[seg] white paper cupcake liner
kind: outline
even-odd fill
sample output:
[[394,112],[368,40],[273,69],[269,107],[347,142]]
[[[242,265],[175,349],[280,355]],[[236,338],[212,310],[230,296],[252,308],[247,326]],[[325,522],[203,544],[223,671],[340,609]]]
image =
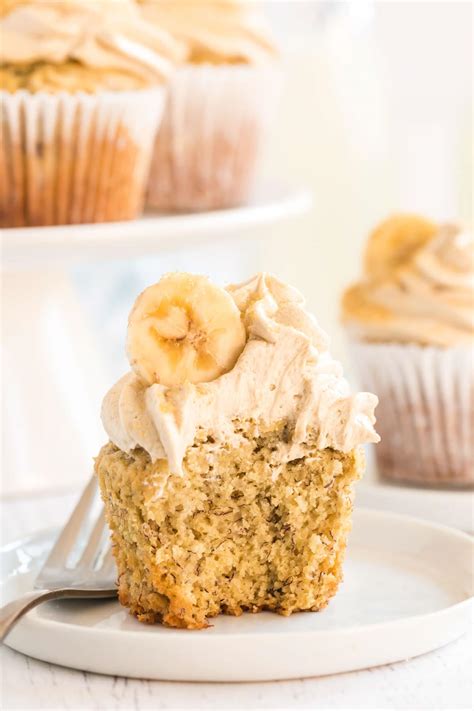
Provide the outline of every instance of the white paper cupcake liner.
[[351,348],[363,389],[373,392],[379,397],[379,404],[376,410],[377,422],[376,428],[382,440],[375,448],[379,474],[384,479],[431,485],[474,486],[474,349],[469,346],[444,349],[414,345],[353,343]]
[[74,94],[18,91],[14,93],[0,91],[0,108],[2,127],[2,140],[0,148],[0,179],[2,184],[0,202],[0,225],[7,226],[66,224],[132,219],[142,209],[152,149],[165,103],[165,90],[160,87],[144,90],[90,94],[79,92]]
[[233,206],[243,202],[247,199],[254,180],[266,128],[274,111],[280,82],[280,72],[274,67],[257,68],[237,65],[220,66],[204,65],[188,65],[177,70],[171,79],[163,121],[157,136],[149,180],[147,202],[152,207],[163,210],[202,210]]

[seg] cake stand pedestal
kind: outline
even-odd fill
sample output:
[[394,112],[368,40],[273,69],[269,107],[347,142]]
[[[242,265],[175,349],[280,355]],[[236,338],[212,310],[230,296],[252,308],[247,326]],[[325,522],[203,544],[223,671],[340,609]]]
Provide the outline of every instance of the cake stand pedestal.
[[[87,225],[5,229],[2,233],[2,383],[2,494],[7,495],[51,489],[70,489],[88,478],[93,457],[105,439],[99,416],[101,399],[112,382],[69,274],[69,268],[75,264],[136,257],[197,247],[210,241],[255,235],[255,228],[300,215],[309,209],[311,202],[307,192],[273,187],[258,192],[249,204],[240,208],[196,214],[176,215],[147,214],[133,222]],[[262,229],[260,237],[270,236],[270,231]]]

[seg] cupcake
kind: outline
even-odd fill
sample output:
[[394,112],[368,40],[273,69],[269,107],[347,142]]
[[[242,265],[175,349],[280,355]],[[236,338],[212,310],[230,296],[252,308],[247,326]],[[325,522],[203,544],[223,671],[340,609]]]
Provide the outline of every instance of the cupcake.
[[397,215],[382,223],[368,239],[363,280],[346,290],[342,303],[343,320],[351,341],[351,347],[363,387],[371,389],[379,396],[378,427],[382,440],[376,451],[379,473],[386,480],[421,484],[472,487],[474,483],[474,374],[474,244],[472,234],[455,225],[439,225],[414,215]]
[[9,0],[2,3],[0,18],[0,92],[2,135],[0,150],[0,226],[47,225],[133,219],[142,209],[151,152],[164,105],[165,93],[164,83],[181,51],[180,47],[170,36],[146,23],[132,0]]
[[111,532],[118,573],[119,600],[142,622],[161,622],[172,627],[202,629],[219,613],[239,615],[244,611],[272,610],[284,615],[303,610],[321,610],[338,589],[351,517],[354,484],[364,469],[363,443],[378,441],[374,428],[375,395],[351,392],[340,365],[328,353],[328,339],[305,308],[301,294],[269,274],[259,274],[246,283],[222,289],[201,276],[174,273],[140,294],[129,317],[127,348],[131,369],[105,396],[101,415],[110,440],[102,449],[95,464]]
[[154,26],[170,32],[186,49],[186,61],[172,77],[163,121],[156,140],[148,187],[147,204],[161,210],[205,210],[235,206],[246,201],[253,183],[263,137],[270,117],[274,111],[278,76],[275,47],[266,27],[255,13],[253,3],[222,0],[140,0],[144,17]]

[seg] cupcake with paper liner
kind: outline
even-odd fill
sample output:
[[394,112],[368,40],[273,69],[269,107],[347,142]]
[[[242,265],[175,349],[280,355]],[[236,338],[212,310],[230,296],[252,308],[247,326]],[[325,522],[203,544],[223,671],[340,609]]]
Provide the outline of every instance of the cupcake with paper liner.
[[328,340],[297,290],[264,272],[242,284],[221,288],[200,275],[170,273],[139,295],[128,319],[127,349],[131,370],[114,385],[103,401],[102,419],[110,441],[100,450],[95,466],[112,535],[113,549],[119,575],[118,598],[142,622],[160,622],[173,627],[202,629],[219,613],[234,615],[268,609],[287,616],[296,611],[322,609],[337,591],[351,519],[354,484],[364,470],[363,444],[379,440],[374,428],[376,397],[369,393],[353,393],[343,376],[342,367],[329,353]]
[[265,130],[274,111],[279,79],[277,52],[267,29],[255,9],[255,3],[229,0],[140,0],[143,16],[154,26],[166,30],[186,48],[186,61],[172,77],[163,121],[156,141],[149,182],[147,202],[152,207],[163,210],[204,210],[234,206],[245,202],[253,184]]
[[420,484],[470,487],[474,485],[474,245],[472,233],[455,224],[438,225],[415,215],[397,215],[382,223],[369,238],[365,256],[364,278],[345,292],[342,303],[342,318],[351,340],[351,348],[363,387],[376,392],[379,398],[378,421],[381,442],[376,451],[379,473],[387,480]]
[[145,23],[133,0],[11,0],[2,4],[0,19],[0,96],[3,140],[0,149],[0,173],[1,177],[0,222],[1,226],[45,225],[133,219],[142,208],[151,152],[164,106],[166,82],[182,52],[181,46],[166,33]]

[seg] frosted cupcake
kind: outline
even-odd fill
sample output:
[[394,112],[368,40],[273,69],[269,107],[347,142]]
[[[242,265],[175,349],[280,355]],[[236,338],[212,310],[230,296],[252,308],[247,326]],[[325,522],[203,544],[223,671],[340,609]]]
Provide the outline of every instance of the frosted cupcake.
[[97,456],[96,469],[110,527],[119,576],[119,600],[141,621],[197,630],[208,626],[208,620],[220,613],[235,615],[267,609],[287,615],[297,611],[322,609],[337,591],[351,518],[354,483],[364,471],[364,443],[379,441],[374,427],[377,398],[369,393],[354,393],[344,378],[341,365],[330,356],[327,337],[305,306],[302,294],[268,274],[260,273],[245,283],[222,289],[201,276],[173,273],[142,292],[129,317],[127,348],[131,369],[106,395],[101,414],[110,440]]
[[256,14],[252,3],[223,0],[207,1],[141,0],[142,13],[154,26],[167,30],[186,47],[187,62],[172,77],[164,119],[156,141],[150,176],[147,201],[149,205],[162,210],[203,210],[233,206],[246,201],[253,183],[264,132],[274,108],[278,74],[276,67],[276,51],[265,26]]
[[378,427],[382,440],[376,451],[380,475],[386,479],[432,485],[438,484],[471,487],[474,483],[474,370],[474,244],[472,234],[454,225],[437,225],[415,215],[398,215],[381,224],[370,237],[366,251],[364,278],[344,293],[342,308],[343,320],[351,338],[353,352],[363,386],[373,390],[379,396]]
[[11,0],[2,4],[0,19],[0,97],[3,140],[0,149],[0,226],[43,225],[129,219],[135,217],[142,207],[151,151],[163,110],[165,94],[164,85],[180,52],[180,47],[171,37],[146,23],[132,0]]

